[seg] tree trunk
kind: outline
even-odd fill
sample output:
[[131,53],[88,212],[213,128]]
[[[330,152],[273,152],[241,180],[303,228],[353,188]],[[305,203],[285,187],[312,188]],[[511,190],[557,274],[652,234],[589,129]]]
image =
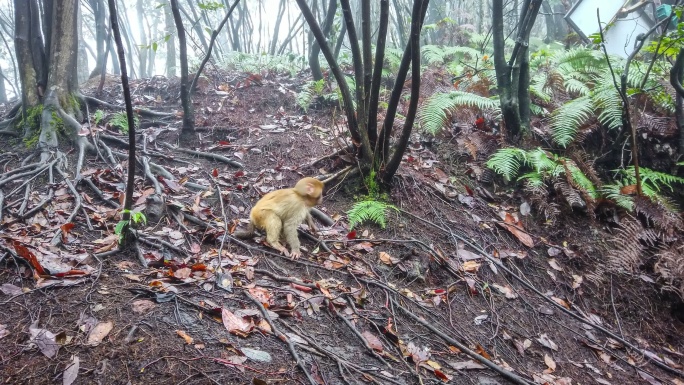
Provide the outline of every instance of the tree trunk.
[[[176,77],[176,52],[175,39],[168,39],[166,46],[166,73],[167,77]],[[165,23],[165,27],[167,36],[173,35],[174,26],[173,15],[170,7],[165,7],[164,11]]]
[[546,29],[546,36],[544,40],[545,43],[548,44],[554,40],[556,32],[556,27],[554,19],[553,10],[548,0],[543,0],[542,5],[545,15],[544,14],[545,19]]
[[6,78],[2,70],[2,66],[0,66],[0,103],[6,103],[7,101],[7,95],[5,86],[5,82]]
[[91,73],[90,78],[100,75],[100,74],[105,66],[105,47],[107,42],[106,40],[108,36],[107,31],[106,19],[107,13],[103,0],[90,0],[89,2],[90,6],[93,11],[93,16],[95,20],[96,55],[95,63],[95,67]]
[[[280,0],[279,6],[275,24],[273,35],[269,49],[269,54],[274,55],[276,54],[276,49],[279,35],[279,31],[283,17],[285,13],[285,6],[286,0]],[[294,26],[289,26],[292,27]]]
[[146,32],[144,26],[144,15],[143,0],[136,0],[136,7],[138,31],[138,36],[140,36],[139,47],[140,47],[139,56],[139,77],[144,78],[148,77],[147,70],[147,55],[149,50],[147,41],[148,41]]
[[[313,79],[316,81],[323,79],[323,75],[321,69],[319,59],[320,47],[314,39],[309,56],[309,65],[312,72]],[[327,11],[326,17],[322,29],[324,36],[328,39],[332,28],[336,10],[337,8],[337,0],[330,0]]]
[[185,31],[178,6],[178,0],[170,0],[173,15],[177,32],[179,43],[181,75],[180,82],[180,91],[181,101],[184,113],[183,118],[183,123],[182,132],[187,133],[194,132],[194,113],[190,98],[188,72],[188,67],[187,48]]
[[27,114],[28,109],[35,106],[39,103],[42,96],[43,90],[39,90],[38,79],[38,75],[35,69],[34,61],[31,49],[31,29],[32,15],[29,2],[22,0],[15,0],[14,4],[15,14],[15,25],[14,42],[22,88],[22,93],[21,97],[24,116]]

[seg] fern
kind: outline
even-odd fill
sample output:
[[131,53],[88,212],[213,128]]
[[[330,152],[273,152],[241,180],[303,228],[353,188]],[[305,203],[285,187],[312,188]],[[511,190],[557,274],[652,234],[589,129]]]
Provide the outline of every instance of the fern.
[[304,111],[306,113],[313,102],[318,96],[322,96],[323,89],[325,84],[325,79],[321,79],[317,81],[310,81],[305,84],[301,92],[297,95],[296,100],[297,103]]
[[621,192],[622,188],[624,187],[622,183],[618,182],[619,183],[613,184],[605,185],[599,190],[601,195],[605,198],[614,202],[618,206],[630,211],[634,211],[634,198]]
[[579,188],[587,193],[594,200],[598,198],[598,193],[595,186],[589,178],[583,173],[581,169],[574,164],[567,164],[566,162],[567,168],[570,172],[570,176],[574,184]]
[[497,173],[500,174],[509,180],[513,179],[519,173],[521,166],[527,163],[527,151],[514,147],[512,148],[504,148],[499,150],[487,161],[486,166],[493,170]]
[[550,125],[552,138],[558,144],[565,147],[574,140],[581,125],[588,121],[594,112],[592,99],[587,96],[583,96],[569,102],[560,107],[553,112]]
[[425,131],[434,134],[443,128],[446,124],[452,111],[461,106],[476,107],[482,110],[491,110],[495,112],[495,115],[500,115],[500,110],[498,101],[484,97],[471,93],[459,91],[454,91],[447,93],[435,93],[419,108],[418,112],[420,125]]
[[[128,133],[129,128],[128,123],[128,118],[126,112],[120,111],[122,112],[117,112],[113,114],[108,123],[113,127],[119,128],[122,133]],[[139,125],[139,120],[138,116],[134,115],[134,125],[137,126]]]
[[371,221],[377,224],[384,229],[386,226],[386,218],[387,210],[390,209],[398,210],[395,206],[382,202],[374,200],[364,200],[366,201],[357,202],[347,213],[348,216],[350,229],[352,229],[357,225],[365,221]]
[[[684,184],[684,178],[666,173],[656,171],[648,168],[640,167],[640,178],[641,176],[642,190],[644,187],[658,194],[662,189],[663,187],[667,187],[671,192],[674,191],[673,184]],[[624,170],[623,173],[631,184],[636,184],[636,177],[633,165],[632,166]],[[643,194],[648,195],[645,190]]]

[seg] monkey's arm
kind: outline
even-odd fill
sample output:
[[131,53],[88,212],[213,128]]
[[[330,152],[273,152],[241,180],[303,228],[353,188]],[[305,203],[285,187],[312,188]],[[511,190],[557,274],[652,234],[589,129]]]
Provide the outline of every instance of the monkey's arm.
[[308,212],[306,217],[306,221],[310,231],[315,234],[316,232],[317,234],[318,230],[313,220],[312,216],[310,212]]

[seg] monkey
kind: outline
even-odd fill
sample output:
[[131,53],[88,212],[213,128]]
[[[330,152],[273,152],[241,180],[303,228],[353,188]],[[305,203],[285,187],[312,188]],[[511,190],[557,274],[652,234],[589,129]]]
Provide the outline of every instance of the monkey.
[[[250,222],[246,231],[235,232],[234,236],[244,239],[253,236],[256,229],[265,230],[267,241],[270,246],[293,259],[297,259],[300,255],[300,243],[297,232],[297,226],[305,221],[314,234],[317,230],[309,210],[316,205],[322,203],[322,194],[324,187],[324,183],[314,178],[307,177],[298,181],[294,188],[275,190],[265,195],[255,204],[250,213]],[[290,252],[280,243],[281,234],[290,247]]]

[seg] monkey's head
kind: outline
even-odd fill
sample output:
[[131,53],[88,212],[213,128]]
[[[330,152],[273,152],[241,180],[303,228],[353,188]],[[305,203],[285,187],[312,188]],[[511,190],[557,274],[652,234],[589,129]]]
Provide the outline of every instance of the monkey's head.
[[309,177],[307,177],[298,181],[294,188],[298,195],[302,196],[306,202],[307,206],[312,207],[318,204],[322,203],[322,195],[324,187],[324,183],[317,179]]

